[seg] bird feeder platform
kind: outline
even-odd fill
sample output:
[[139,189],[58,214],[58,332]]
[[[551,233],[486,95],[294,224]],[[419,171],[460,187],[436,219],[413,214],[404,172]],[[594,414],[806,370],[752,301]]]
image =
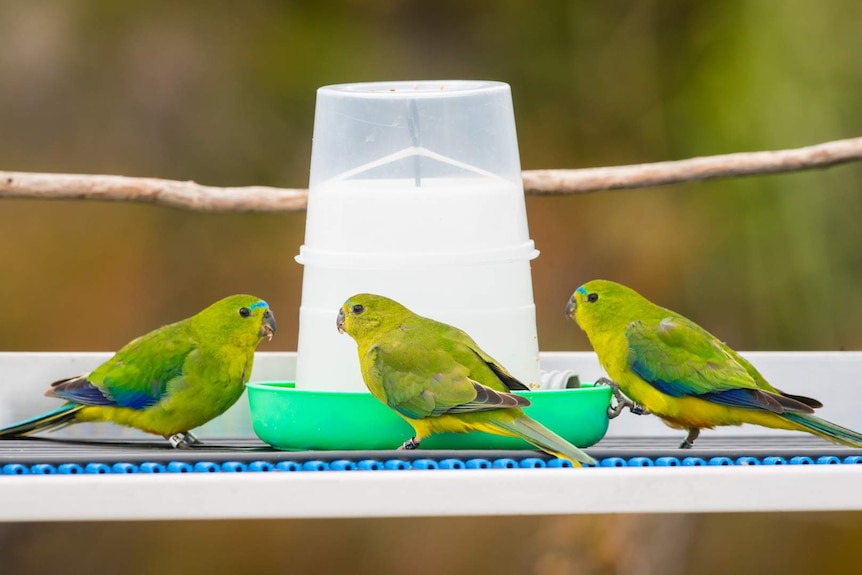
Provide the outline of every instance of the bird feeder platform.
[[[668,512],[817,511],[862,509],[862,498],[854,488],[862,479],[862,451],[838,446],[801,433],[780,432],[748,426],[705,431],[692,450],[677,449],[685,433],[665,427],[657,418],[626,413],[612,421],[606,438],[587,450],[600,463],[596,468],[572,469],[569,464],[535,451],[277,451],[252,435],[247,403],[244,398],[225,415],[203,427],[198,435],[206,444],[192,449],[172,450],[163,440],[105,424],[84,424],[38,438],[0,441],[0,521],[373,517]],[[862,429],[862,402],[855,383],[862,380],[862,352],[828,353],[744,353],[773,384],[791,393],[808,393],[824,402],[820,415],[847,427]],[[51,381],[90,369],[111,355],[98,353],[0,353],[0,423],[5,424],[57,405],[40,393]],[[543,369],[575,369],[585,382],[603,375],[593,353],[545,353],[541,355]],[[294,353],[258,353],[252,380],[290,379],[296,366]]]

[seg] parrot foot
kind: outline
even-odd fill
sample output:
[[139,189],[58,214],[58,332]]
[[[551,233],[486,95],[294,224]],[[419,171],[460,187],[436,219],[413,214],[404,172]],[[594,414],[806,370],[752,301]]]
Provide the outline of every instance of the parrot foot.
[[616,400],[616,404],[611,404],[607,409],[607,415],[609,419],[617,418],[622,412],[624,408],[628,407],[631,412],[637,415],[641,415],[649,413],[644,407],[636,403],[624,396],[619,387],[619,384],[608,378],[601,377],[594,383],[597,385],[605,385],[611,387],[613,395]]
[[200,445],[204,443],[197,438],[197,437],[190,432],[180,432],[170,436],[166,436],[166,438],[172,447],[176,449],[184,449],[194,445]]
[[690,428],[687,436],[685,440],[680,444],[679,449],[691,449],[695,441],[698,437],[700,432],[700,428]]
[[415,449],[419,447],[420,441],[417,441],[415,437],[413,437],[403,443],[399,448],[399,450],[411,450]]

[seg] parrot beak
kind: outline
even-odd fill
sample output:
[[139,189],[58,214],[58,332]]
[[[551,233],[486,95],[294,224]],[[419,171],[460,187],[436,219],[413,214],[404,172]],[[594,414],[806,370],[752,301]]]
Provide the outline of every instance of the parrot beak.
[[577,306],[577,301],[574,293],[569,300],[566,309],[566,316],[572,319],[574,319]]
[[261,338],[266,337],[270,341],[272,340],[273,336],[277,330],[276,322],[274,316],[271,311],[267,309],[263,315],[263,321],[259,331],[259,335]]
[[341,308],[338,313],[336,325],[339,333],[342,334],[346,331],[344,329],[345,319],[345,315],[344,310],[345,309]]

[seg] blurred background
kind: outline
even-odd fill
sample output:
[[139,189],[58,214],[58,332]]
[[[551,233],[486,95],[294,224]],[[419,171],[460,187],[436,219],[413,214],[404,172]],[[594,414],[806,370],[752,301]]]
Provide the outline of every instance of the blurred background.
[[[789,148],[862,135],[861,4],[852,0],[696,3],[681,0],[629,2],[406,2],[375,0],[340,2],[216,1],[4,0],[0,5],[0,170],[94,173],[188,179],[211,185],[307,186],[316,87],[330,83],[408,79],[494,79],[512,85],[523,169],[592,167],[753,150]],[[566,197],[527,197],[530,232],[542,254],[532,265],[541,350],[588,350],[588,341],[561,312],[574,287],[594,277],[615,279],[696,320],[739,350],[862,350],[862,225],[862,164],[853,164],[822,171]],[[759,515],[176,523],[0,526],[0,546],[6,567],[35,570],[68,556],[122,562],[124,572],[186,572],[209,567],[251,572],[268,570],[397,572],[408,561],[415,573],[448,572],[599,573],[747,572],[840,569],[852,539],[862,536],[862,515],[844,514]],[[292,260],[304,238],[304,213],[265,215],[199,214],[145,205],[1,200],[0,210],[0,350],[111,350],[152,328],[188,315],[228,293],[249,292],[267,298],[279,318],[279,335],[259,350],[295,350],[302,268]],[[770,549],[765,533],[782,548]]]

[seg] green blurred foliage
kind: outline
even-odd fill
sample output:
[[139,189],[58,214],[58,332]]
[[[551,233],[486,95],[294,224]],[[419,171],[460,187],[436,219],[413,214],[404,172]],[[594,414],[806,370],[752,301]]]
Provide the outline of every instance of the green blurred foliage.
[[[213,185],[306,186],[316,87],[330,83],[383,79],[488,78],[512,84],[524,169],[578,167],[645,162],[737,151],[793,147],[862,134],[858,95],[862,89],[862,36],[856,33],[862,6],[850,0],[830,0],[822,3],[745,1],[719,3],[659,2],[544,2],[540,8],[520,2],[273,2],[76,2],[7,0],[0,7],[0,165],[9,170],[124,174],[194,180]],[[572,197],[528,198],[531,232],[543,254],[533,265],[541,347],[546,350],[587,349],[586,339],[560,312],[571,290],[586,280],[602,276],[629,284],[658,302],[695,318],[737,349],[862,349],[862,304],[857,296],[862,278],[860,165],[849,165],[824,171]],[[230,291],[250,291],[270,300],[283,326],[276,341],[262,349],[295,349],[301,267],[293,261],[303,237],[303,215],[205,215],[139,205],[5,201],[0,204],[0,301],[6,302],[0,333],[0,350],[110,350],[140,332],[188,314]]]
[[[853,0],[688,2],[480,1],[395,2],[208,1],[6,0],[0,4],[0,168],[15,171],[102,173],[189,179],[212,185],[306,186],[316,88],[329,83],[404,79],[471,78],[503,80],[512,85],[523,169],[582,167],[655,161],[749,150],[789,148],[862,134],[861,4]],[[543,255],[532,265],[540,341],[543,350],[587,349],[587,340],[561,313],[573,288],[594,277],[616,279],[693,318],[738,349],[862,349],[862,225],[862,165],[848,165],[824,171],[568,197],[528,198],[531,233]],[[0,200],[0,350],[110,350],[151,328],[185,316],[229,292],[250,292],[268,299],[279,317],[280,336],[260,350],[294,350],[302,268],[293,261],[304,235],[304,214],[209,215],[141,205]],[[68,526],[3,529],[4,540],[23,569],[56,550],[58,565],[92,548],[85,537],[100,541],[94,566],[108,547],[145,572],[184,573],[198,567],[250,572],[313,566],[317,557],[338,573],[355,557],[388,572],[390,561],[413,559],[414,572],[478,573],[517,567],[526,573],[611,572],[661,572],[592,562],[573,525],[582,525],[593,542],[612,518],[454,520],[178,524],[75,529],[81,537],[70,537]],[[840,569],[860,531],[858,514],[837,516],[700,517],[686,550],[699,560],[689,573],[765,572]],[[547,558],[534,533],[568,533]],[[767,530],[775,541],[811,541],[811,546],[764,547]],[[189,565],[188,545],[209,550],[199,564]],[[103,543],[113,533],[133,547]],[[521,556],[511,542],[519,537],[528,542]],[[248,549],[228,552],[230,541],[240,541]]]

